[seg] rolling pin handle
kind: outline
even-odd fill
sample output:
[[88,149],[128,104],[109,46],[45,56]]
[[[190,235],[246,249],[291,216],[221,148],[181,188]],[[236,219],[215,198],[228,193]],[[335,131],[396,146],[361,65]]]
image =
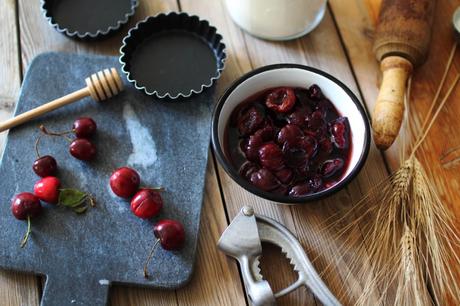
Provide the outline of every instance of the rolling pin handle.
[[411,62],[404,58],[399,56],[388,56],[383,59],[381,63],[381,68],[383,75],[381,86],[372,117],[372,124],[374,140],[378,148],[382,150],[388,149],[393,143],[398,135],[404,115],[404,98],[406,91],[406,84],[413,68]]

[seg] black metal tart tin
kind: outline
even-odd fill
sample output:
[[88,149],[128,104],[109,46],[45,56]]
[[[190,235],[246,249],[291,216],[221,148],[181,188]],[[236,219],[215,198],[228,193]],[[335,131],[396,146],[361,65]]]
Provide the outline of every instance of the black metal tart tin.
[[136,9],[139,4],[139,0],[41,0],[41,6],[44,17],[48,20],[49,24],[55,28],[58,32],[63,33],[71,38],[86,39],[98,39],[106,37],[120,29],[122,25],[126,24],[131,16],[134,15]]
[[133,83],[136,88],[154,97],[172,99],[189,97],[193,94],[201,93],[204,89],[212,86],[215,80],[219,78],[223,69],[226,57],[225,46],[222,42],[222,36],[218,34],[216,28],[209,25],[208,21],[199,19],[199,17],[181,13],[172,12],[168,14],[163,13],[155,16],[151,16],[140,22],[128,32],[120,49],[120,62],[129,82]]

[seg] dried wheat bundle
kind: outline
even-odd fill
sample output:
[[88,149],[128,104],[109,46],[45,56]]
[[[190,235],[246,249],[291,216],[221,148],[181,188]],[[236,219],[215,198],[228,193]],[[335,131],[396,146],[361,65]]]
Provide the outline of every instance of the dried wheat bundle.
[[[460,275],[460,258],[456,255],[460,248],[460,239],[456,232],[452,217],[439,197],[435,188],[415,154],[420,150],[429,131],[459,80],[460,75],[457,76],[440,103],[436,104],[450,68],[456,49],[456,44],[452,49],[446,68],[426,119],[408,158],[405,158],[404,150],[401,155],[402,163],[398,170],[376,186],[347,212],[329,222],[327,228],[340,228],[336,239],[343,242],[341,252],[337,256],[336,262],[331,264],[323,273],[330,272],[335,263],[342,261],[339,257],[352,251],[355,255],[348,262],[349,272],[346,278],[352,277],[359,280],[359,293],[355,305],[366,305],[388,304],[397,305],[444,305],[450,302],[454,305],[460,305],[460,288],[457,280]],[[342,295],[357,293],[357,288],[348,287],[343,289]],[[357,227],[362,234],[359,238],[351,234]],[[354,221],[343,226],[344,220],[351,215]],[[350,283],[345,279],[344,284]]]

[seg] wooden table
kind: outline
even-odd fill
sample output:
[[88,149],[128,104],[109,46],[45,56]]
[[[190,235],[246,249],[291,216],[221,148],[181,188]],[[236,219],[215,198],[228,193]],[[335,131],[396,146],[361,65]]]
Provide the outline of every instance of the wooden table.
[[[216,161],[211,150],[207,171],[206,189],[195,272],[190,284],[184,288],[173,291],[150,290],[115,286],[110,293],[111,305],[246,305],[247,301],[237,265],[216,249],[216,242],[224,228],[244,204],[252,204],[258,212],[279,220],[295,233],[310,256],[315,259],[314,265],[322,272],[331,260],[335,245],[326,241],[327,235],[318,231],[322,221],[332,214],[348,207],[398,165],[397,145],[384,155],[372,147],[367,163],[358,178],[344,190],[327,200],[303,206],[279,206],[251,195],[231,180]],[[185,11],[209,20],[224,37],[229,56],[225,72],[217,84],[219,93],[242,74],[262,65],[283,62],[301,63],[322,69],[342,80],[360,97],[368,109],[372,110],[377,92],[378,65],[371,50],[373,31],[380,0],[330,0],[328,10],[321,24],[315,31],[303,38],[288,42],[270,42],[257,39],[241,31],[231,20],[221,0],[140,0],[141,4],[130,25],[149,15],[171,10]],[[0,121],[12,116],[21,81],[30,62],[37,54],[48,51],[61,51],[117,55],[121,39],[130,27],[125,27],[121,33],[103,42],[80,42],[71,40],[52,29],[42,16],[38,0],[0,0]],[[445,203],[456,215],[460,217],[460,200],[458,167],[460,158],[460,121],[460,91],[458,87],[431,132],[420,158],[427,167]],[[453,41],[450,20],[459,0],[439,0],[436,12],[430,56],[427,63],[417,71],[413,79],[412,119],[416,126],[420,126],[440,78]],[[0,305],[39,305],[43,280],[36,276],[0,271]],[[275,289],[283,287],[295,278],[288,264],[273,246],[263,246],[268,251],[262,262],[262,270]],[[347,268],[345,260],[324,275],[325,282],[338,295],[344,287],[355,285],[356,280],[343,278]],[[318,303],[309,291],[302,289],[279,300],[280,305],[314,305]],[[353,303],[353,293],[340,298],[346,304]],[[447,150],[451,151],[448,161],[440,161],[440,155]],[[457,73],[460,68],[460,57],[456,56],[453,69]],[[0,147],[3,147],[5,136],[3,132],[0,139]],[[453,79],[453,70],[448,79]]]

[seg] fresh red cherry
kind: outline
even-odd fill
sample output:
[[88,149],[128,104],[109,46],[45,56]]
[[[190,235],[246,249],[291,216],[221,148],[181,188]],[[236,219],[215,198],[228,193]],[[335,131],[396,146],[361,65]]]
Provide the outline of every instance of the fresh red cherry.
[[286,167],[274,173],[274,174],[281,183],[285,184],[289,184],[292,180],[294,177],[294,173],[291,169]]
[[161,196],[159,190],[147,189],[140,189],[134,196],[131,201],[131,209],[134,214],[139,218],[148,219],[158,215],[163,205],[163,201]]
[[260,167],[256,164],[248,161],[241,165],[241,166],[239,170],[239,174],[249,180],[252,174],[253,173],[259,170]]
[[76,120],[73,125],[73,130],[75,134],[78,138],[86,138],[90,137],[94,135],[97,129],[97,127],[96,122],[91,118],[87,117],[83,117]]
[[135,170],[128,167],[123,167],[114,171],[110,178],[110,186],[113,192],[118,196],[124,198],[128,198],[134,195],[138,189],[140,184],[140,176]]
[[149,277],[147,269],[150,261],[153,256],[155,250],[158,243],[166,250],[179,250],[183,247],[185,240],[185,231],[183,225],[179,222],[175,220],[165,219],[159,221],[153,226],[154,234],[157,239],[150,253],[144,266],[144,273],[145,279]]
[[41,157],[36,160],[35,161],[33,165],[33,170],[38,176],[43,177],[52,176],[56,174],[57,168],[57,164],[56,159],[51,156],[47,155]]
[[11,204],[11,209],[13,216],[19,220],[27,220],[28,223],[27,230],[21,242],[20,246],[23,247],[26,245],[29,236],[31,232],[31,223],[30,219],[35,217],[39,215],[42,211],[42,207],[39,198],[32,193],[24,192],[17,195],[13,197]]
[[60,180],[56,177],[51,176],[43,178],[37,182],[34,186],[34,194],[41,200],[48,203],[53,204],[57,204],[59,198],[59,194]]
[[290,111],[294,106],[296,101],[296,97],[293,89],[286,87],[280,87],[282,88],[277,88],[272,91],[267,97],[265,103],[268,108],[276,112],[281,113],[285,113]]
[[284,167],[284,157],[282,151],[275,143],[271,142],[265,144],[261,146],[258,152],[260,164],[264,167],[270,170],[276,171]]
[[154,234],[156,238],[160,240],[161,246],[166,250],[177,250],[181,249],[185,241],[185,233],[183,225],[179,222],[174,220],[164,219],[157,222],[154,227]]
[[71,155],[80,160],[86,161],[93,160],[96,156],[96,152],[97,152],[96,148],[94,144],[88,140],[84,138],[78,138],[71,142],[71,143],[69,147],[69,151]]
[[37,216],[41,213],[42,207],[39,198],[35,195],[31,193],[27,192],[17,194],[12,200],[11,205],[12,214],[19,220],[26,220],[28,217],[33,218]]

